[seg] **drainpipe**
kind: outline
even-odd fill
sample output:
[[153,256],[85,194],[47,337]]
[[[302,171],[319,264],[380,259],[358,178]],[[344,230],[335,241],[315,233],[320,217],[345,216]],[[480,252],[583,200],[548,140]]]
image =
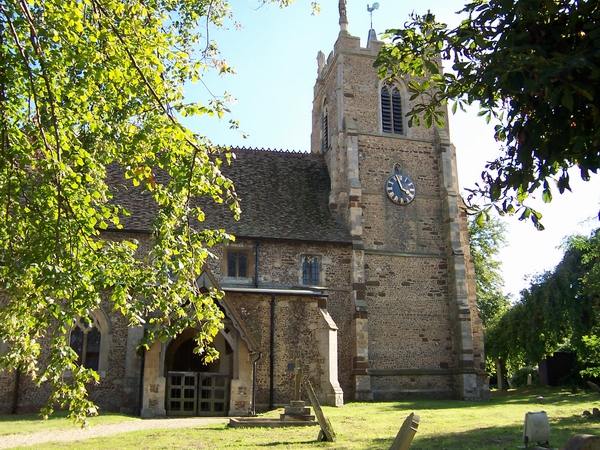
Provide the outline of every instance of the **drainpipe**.
[[262,358],[262,352],[258,352],[258,356],[257,357],[253,362],[253,372],[252,393],[252,405],[251,416],[256,416],[256,379],[257,365],[258,361]]
[[138,414],[140,417],[143,407],[144,380],[145,357],[146,351],[145,347],[141,347],[139,351],[141,358],[141,366],[139,383],[139,387],[138,410]]
[[270,382],[269,405],[269,410],[275,410],[274,401],[274,347],[275,335],[274,331],[275,319],[275,296],[273,293],[271,297],[270,320]]
[[256,239],[255,256],[255,288],[258,288],[259,282],[259,251],[260,239]]
[[12,405],[11,410],[11,414],[15,414],[17,413],[18,405],[19,387],[20,385],[20,381],[21,371],[19,366],[15,371],[15,383],[13,393]]

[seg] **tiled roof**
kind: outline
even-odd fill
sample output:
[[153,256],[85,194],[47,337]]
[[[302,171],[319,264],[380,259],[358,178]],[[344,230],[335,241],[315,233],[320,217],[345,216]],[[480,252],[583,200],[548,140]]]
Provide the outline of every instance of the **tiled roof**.
[[[203,226],[207,228],[222,228],[239,237],[284,239],[335,242],[351,242],[351,238],[345,226],[330,213],[328,206],[330,180],[323,155],[265,150],[253,150],[242,148],[231,150],[237,155],[230,166],[222,166],[223,173],[232,179],[241,202],[242,214],[240,221],[235,221],[227,205],[218,205],[206,200],[201,200],[206,217]],[[109,182],[116,187],[115,202],[128,208],[132,216],[121,218],[125,230],[149,231],[151,222],[156,213],[156,207],[150,194],[130,187],[126,189],[123,176],[112,167],[109,173]]]

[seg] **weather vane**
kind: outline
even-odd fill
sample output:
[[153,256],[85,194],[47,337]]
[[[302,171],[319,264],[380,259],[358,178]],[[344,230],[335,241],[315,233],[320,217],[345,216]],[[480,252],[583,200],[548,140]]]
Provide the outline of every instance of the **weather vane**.
[[373,6],[369,6],[367,3],[367,10],[370,14],[371,25],[370,28],[373,29],[372,15],[373,11],[378,9],[379,7],[379,3],[377,2],[375,2],[371,5]]

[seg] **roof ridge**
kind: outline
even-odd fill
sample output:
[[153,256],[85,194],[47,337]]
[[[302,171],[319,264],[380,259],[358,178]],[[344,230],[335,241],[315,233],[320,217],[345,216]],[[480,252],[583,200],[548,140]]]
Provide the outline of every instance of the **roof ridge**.
[[248,151],[259,152],[263,152],[293,154],[310,154],[310,152],[303,150],[289,150],[273,149],[269,148],[265,149],[266,148],[251,147],[241,146],[243,147],[236,146],[238,147],[230,147],[231,151],[237,150]]

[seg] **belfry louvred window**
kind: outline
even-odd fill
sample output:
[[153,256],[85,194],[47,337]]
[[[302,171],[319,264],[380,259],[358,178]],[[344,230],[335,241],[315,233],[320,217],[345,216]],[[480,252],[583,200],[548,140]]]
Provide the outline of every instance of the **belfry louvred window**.
[[403,123],[402,102],[400,93],[397,87],[391,84],[385,84],[381,90],[381,107],[382,131],[386,133],[403,134]]
[[328,113],[326,105],[324,105],[322,115],[322,134],[321,151],[323,152],[327,151],[329,144],[328,121]]

